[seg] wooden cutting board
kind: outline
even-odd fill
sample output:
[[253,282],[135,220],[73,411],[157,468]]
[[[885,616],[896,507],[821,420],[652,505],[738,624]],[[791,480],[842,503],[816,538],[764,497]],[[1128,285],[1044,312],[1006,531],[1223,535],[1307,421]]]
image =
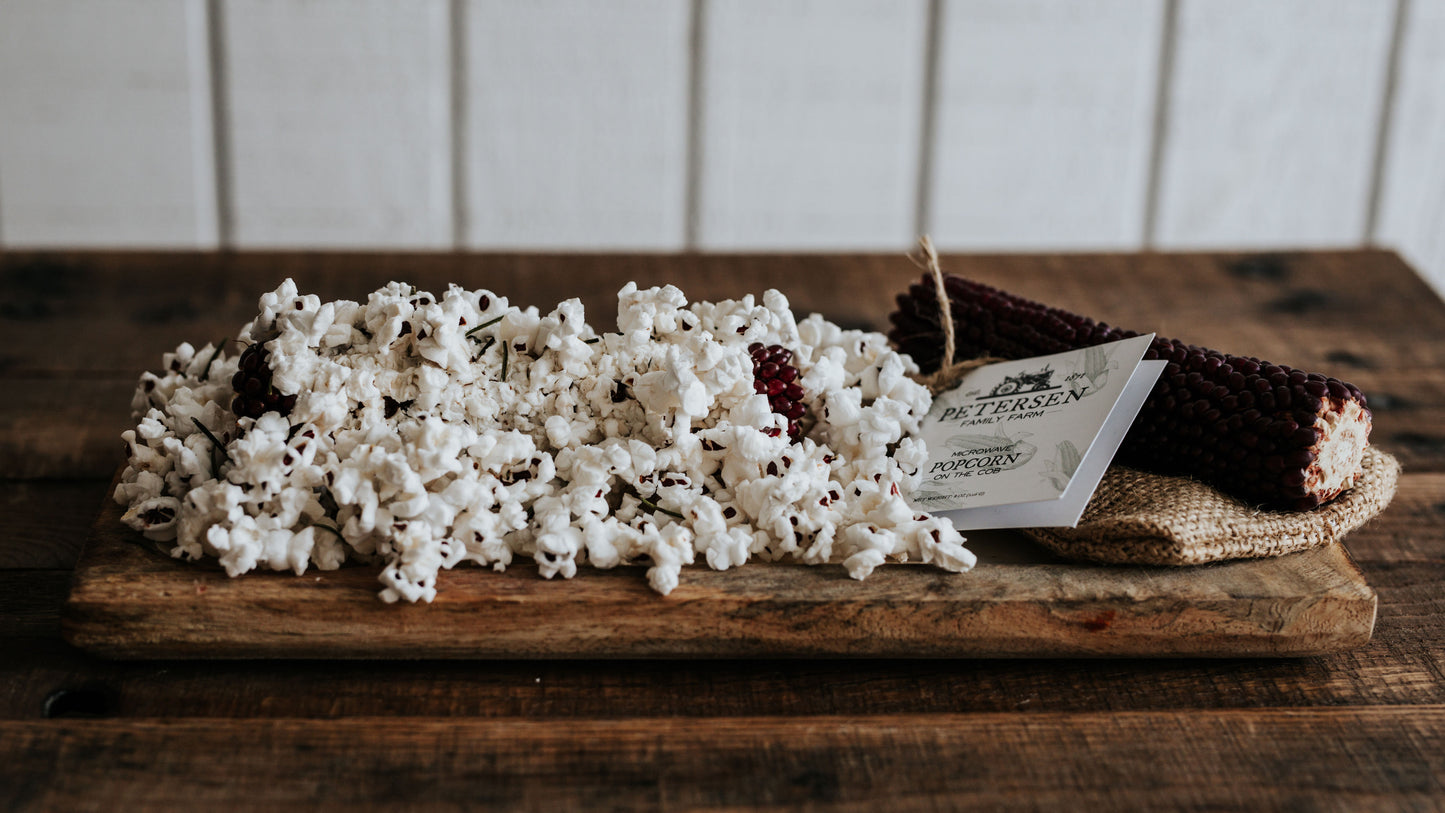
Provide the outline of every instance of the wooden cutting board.
[[680,586],[665,598],[648,589],[643,568],[581,569],[574,580],[543,580],[528,561],[501,573],[470,567],[442,573],[432,604],[389,605],[379,601],[375,570],[361,566],[308,574],[253,573],[232,580],[216,567],[174,561],[120,523],[121,507],[107,499],[77,568],[63,619],[66,640],[92,654],[121,659],[184,658],[537,659],[541,658],[942,657],[1304,656],[1361,646],[1371,638],[1377,597],[1340,544],[1277,558],[1183,568],[1117,567],[1064,562],[1017,533],[971,531],[968,544],[980,561],[970,573],[951,574],[923,565],[886,565],[862,582],[849,578],[840,566],[754,564],[719,573],[701,566],[684,569]]

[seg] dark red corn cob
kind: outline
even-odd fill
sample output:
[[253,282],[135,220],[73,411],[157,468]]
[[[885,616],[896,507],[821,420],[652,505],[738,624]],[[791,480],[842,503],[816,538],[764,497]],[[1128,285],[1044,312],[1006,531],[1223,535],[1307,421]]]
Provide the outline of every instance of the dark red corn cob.
[[[1308,510],[1334,497],[1355,483],[1372,418],[1361,390],[1340,380],[1248,357],[1234,356],[1156,336],[1144,357],[1169,363],[1135,421],[1116,459],[1126,465],[1159,473],[1191,476],[1254,504],[1277,509]],[[964,359],[987,355],[1022,358],[1060,352],[1140,335],[954,276],[944,276],[955,327],[955,358]],[[933,278],[927,277],[898,296],[889,337],[900,351],[909,354],[925,373],[940,365],[943,336]]]
[[275,411],[284,416],[290,413],[296,402],[297,396],[278,393],[272,385],[272,372],[268,365],[268,351],[259,343],[249,345],[243,352],[239,361],[237,373],[233,376],[232,386],[236,394],[232,402],[232,411],[238,416],[257,418],[269,411]]
[[795,441],[802,436],[801,419],[806,413],[806,405],[802,403],[805,393],[798,381],[799,371],[791,363],[793,353],[779,345],[766,346],[757,341],[748,347],[753,363],[755,392],[768,396],[772,411],[788,419],[787,431],[790,438]]

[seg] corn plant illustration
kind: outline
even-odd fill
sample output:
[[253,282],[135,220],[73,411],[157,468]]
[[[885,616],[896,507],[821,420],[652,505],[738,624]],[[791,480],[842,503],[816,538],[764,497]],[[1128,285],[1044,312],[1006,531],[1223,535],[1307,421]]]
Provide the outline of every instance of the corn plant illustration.
[[1107,352],[1100,346],[1096,345],[1082,350],[1078,362],[1071,362],[1069,366],[1074,370],[1065,378],[1070,388],[1082,398],[1093,394],[1106,387],[1111,371],[1118,369],[1118,361],[1111,358],[1113,351]]
[[1062,493],[1076,472],[1081,462],[1081,454],[1071,440],[1065,440],[1057,444],[1055,459],[1044,462],[1044,470],[1041,475]]

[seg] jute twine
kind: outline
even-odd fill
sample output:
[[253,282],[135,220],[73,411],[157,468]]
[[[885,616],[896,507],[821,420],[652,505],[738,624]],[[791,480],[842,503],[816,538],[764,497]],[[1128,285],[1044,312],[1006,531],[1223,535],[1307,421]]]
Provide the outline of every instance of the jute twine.
[[[1374,447],[1367,447],[1355,486],[1330,502],[1309,512],[1265,512],[1193,479],[1144,472],[1118,465],[1111,466],[1092,497],[1078,525],[1073,528],[1028,528],[1024,533],[1064,558],[1115,564],[1148,565],[1194,565],[1234,559],[1271,557],[1334,543],[1383,511],[1394,497],[1401,468],[1394,457]],[[956,331],[937,253],[928,237],[919,238],[921,258],[910,258],[930,273],[936,289],[943,336],[943,355],[938,371],[914,377],[935,395],[956,385],[968,372],[1001,359],[986,357],[954,361]]]
[[930,374],[914,376],[915,380],[927,387],[935,395],[952,388],[968,373],[983,366],[1004,359],[985,356],[954,362],[956,338],[955,327],[951,310],[951,301],[947,292],[937,253],[929,237],[925,235],[919,239],[920,258],[909,257],[914,263],[928,271],[935,286],[940,321],[943,331],[943,351],[939,369]]

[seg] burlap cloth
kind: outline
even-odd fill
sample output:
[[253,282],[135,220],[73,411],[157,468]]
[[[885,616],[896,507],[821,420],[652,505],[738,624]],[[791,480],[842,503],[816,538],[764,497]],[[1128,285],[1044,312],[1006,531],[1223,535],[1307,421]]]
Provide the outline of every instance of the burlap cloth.
[[1306,512],[1277,512],[1257,509],[1195,480],[1147,473],[1115,465],[1110,468],[1090,501],[1077,528],[1027,528],[1024,533],[1065,558],[1115,564],[1190,565],[1233,559],[1274,556],[1326,545],[1345,536],[1382,511],[1394,497],[1401,465],[1390,454],[1368,446],[1364,452],[1363,471],[1355,486],[1327,504]]

